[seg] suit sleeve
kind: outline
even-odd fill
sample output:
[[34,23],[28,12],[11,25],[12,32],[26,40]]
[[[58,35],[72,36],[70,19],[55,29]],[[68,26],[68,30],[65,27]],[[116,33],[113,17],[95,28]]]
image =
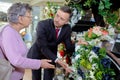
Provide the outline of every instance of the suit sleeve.
[[70,25],[67,29],[66,34],[64,40],[66,46],[66,50],[69,52],[74,52],[75,50],[75,44],[72,43],[71,39],[71,35],[72,29],[71,31]]
[[58,57],[48,48],[48,45],[56,46],[56,44],[52,43],[48,43],[47,38],[47,32],[45,28],[45,27],[49,27],[44,25],[46,24],[45,23],[39,22],[37,28],[37,40],[36,41],[37,45],[44,56],[47,57],[47,58],[53,60],[51,61],[56,61],[54,60]]

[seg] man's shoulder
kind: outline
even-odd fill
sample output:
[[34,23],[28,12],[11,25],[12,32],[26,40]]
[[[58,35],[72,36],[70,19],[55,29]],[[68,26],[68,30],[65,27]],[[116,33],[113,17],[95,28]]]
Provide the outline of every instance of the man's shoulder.
[[39,23],[49,23],[53,22],[53,19],[47,19],[39,21]]
[[45,29],[46,28],[47,29],[52,27],[53,25],[53,20],[51,19],[45,19],[47,20],[43,20],[39,21],[38,25],[38,29],[40,27]]
[[70,24],[66,24],[62,27],[67,28],[71,28]]

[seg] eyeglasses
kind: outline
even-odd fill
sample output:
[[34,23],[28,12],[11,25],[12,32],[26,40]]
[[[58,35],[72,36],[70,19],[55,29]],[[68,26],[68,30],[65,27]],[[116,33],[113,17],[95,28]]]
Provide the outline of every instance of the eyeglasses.
[[25,16],[23,17],[32,18],[32,16],[31,16]]

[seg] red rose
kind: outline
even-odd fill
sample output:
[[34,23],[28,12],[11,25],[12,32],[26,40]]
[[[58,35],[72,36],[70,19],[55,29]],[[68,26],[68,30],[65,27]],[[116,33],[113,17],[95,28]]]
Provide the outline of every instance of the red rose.
[[71,60],[69,56],[66,56],[66,63],[70,65],[71,65]]
[[64,57],[65,53],[64,54],[64,50],[60,50],[59,52],[62,57]]
[[55,15],[52,13],[50,13],[50,16],[53,17]]
[[66,56],[66,61],[67,65],[69,62],[69,58],[70,57]]
[[108,35],[109,34],[108,31],[104,30],[102,30],[102,34],[104,35]]

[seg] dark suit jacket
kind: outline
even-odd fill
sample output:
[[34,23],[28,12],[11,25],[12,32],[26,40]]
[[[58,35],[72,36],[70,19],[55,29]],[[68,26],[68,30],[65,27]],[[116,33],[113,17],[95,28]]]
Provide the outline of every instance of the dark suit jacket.
[[66,47],[67,51],[73,52],[75,47],[73,43],[72,45],[71,38],[71,32],[72,32],[71,28],[68,24],[63,26],[60,33],[58,37],[58,39],[56,39],[56,36],[55,27],[53,23],[53,20],[51,19],[46,19],[48,20],[41,21],[38,23],[37,30],[37,38],[35,42],[29,51],[28,56],[29,57],[33,58],[34,59],[41,59],[45,58],[50,59],[53,61],[55,61],[55,60],[57,57],[57,45],[62,42],[64,42]]

